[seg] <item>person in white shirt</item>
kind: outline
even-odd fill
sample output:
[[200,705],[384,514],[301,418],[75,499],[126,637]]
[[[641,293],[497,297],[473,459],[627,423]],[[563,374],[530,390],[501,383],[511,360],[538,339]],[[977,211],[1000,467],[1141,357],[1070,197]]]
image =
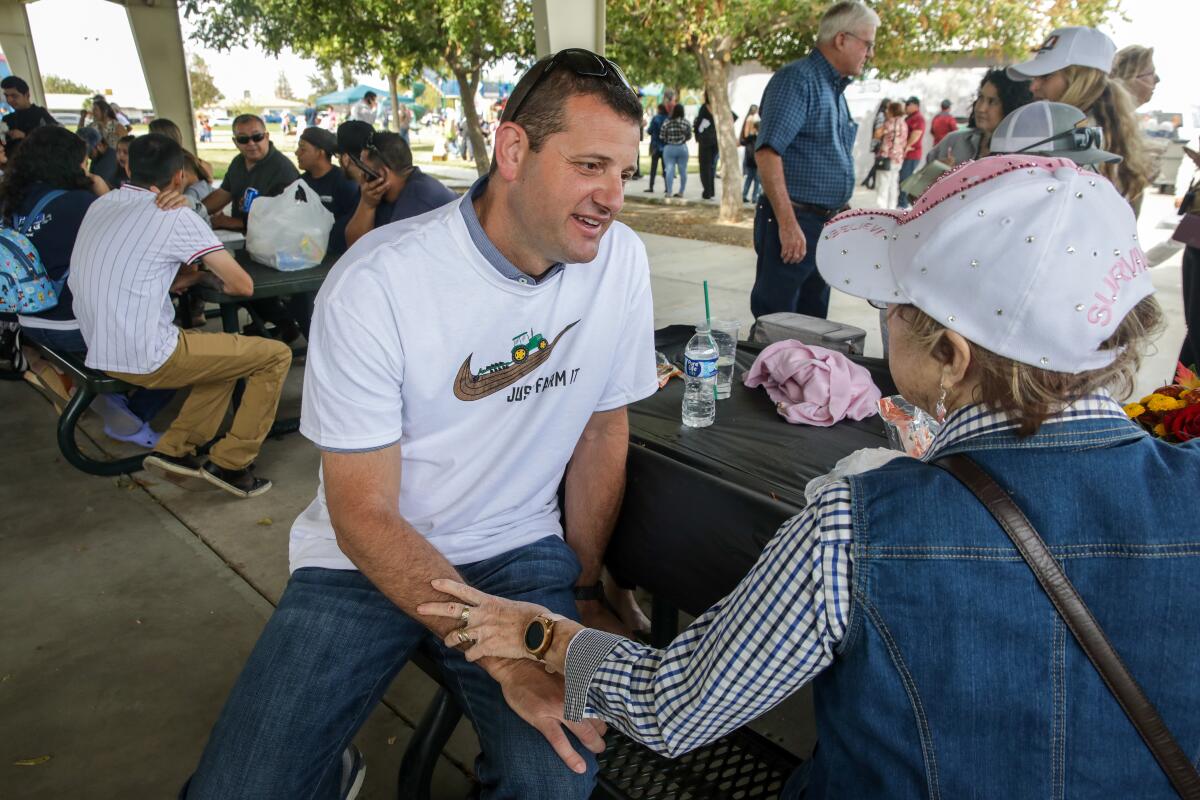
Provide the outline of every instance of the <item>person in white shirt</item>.
[[619,623],[600,603],[602,559],[622,498],[628,442],[627,405],[656,391],[652,303],[645,247],[631,230],[615,220],[638,155],[640,103],[614,63],[586,50],[567,50],[538,62],[518,83],[497,131],[492,171],[459,201],[374,230],[359,239],[335,265],[318,296],[306,364],[301,431],[321,449],[321,482],[315,499],[293,524],[290,552],[292,577],[229,698],[184,794],[187,798],[332,797],[357,782],[363,759],[350,742],[395,675],[419,645],[434,656],[479,734],[483,756],[475,764],[484,799],[563,800],[591,795],[601,740],[590,723],[563,723],[561,683],[533,664],[471,665],[441,641],[455,625],[414,613],[434,577],[451,576],[514,598],[536,598],[559,613],[611,629]]
[[378,111],[378,105],[376,92],[368,91],[363,97],[361,101],[353,106],[351,118],[354,120],[362,121],[374,126]]
[[[226,294],[252,296],[253,283],[204,222],[189,208],[160,209],[155,200],[163,193],[179,194],[183,186],[184,155],[180,145],[162,134],[146,134],[129,145],[130,181],[92,203],[83,219],[72,252],[68,284],[74,297],[74,309],[87,350],[86,365],[138,386],[156,389],[191,389],[178,415],[143,464],[176,482],[206,481],[242,498],[267,492],[272,483],[253,474],[253,462],[272,423],[291,359],[290,349],[281,342],[263,338],[180,330],[172,324],[175,313],[169,295],[200,281],[199,261],[223,282]],[[207,461],[199,463],[196,449],[213,439],[225,417],[236,382],[245,379],[245,390],[229,431],[210,448]]]

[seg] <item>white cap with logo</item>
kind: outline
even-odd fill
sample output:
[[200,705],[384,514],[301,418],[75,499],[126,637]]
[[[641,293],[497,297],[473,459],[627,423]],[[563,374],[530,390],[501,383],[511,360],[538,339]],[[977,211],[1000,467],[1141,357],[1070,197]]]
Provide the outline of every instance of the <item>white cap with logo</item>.
[[819,271],[832,287],[871,301],[913,305],[970,341],[1004,357],[1052,371],[1074,374],[1111,365],[1117,353],[1099,349],[1133,307],[1154,291],[1145,257],[1138,243],[1133,211],[1108,180],[1065,159],[1018,155],[997,155],[965,163],[941,177],[908,212],[855,210],[838,215],[825,225],[816,257]]
[[1026,81],[1055,72],[1069,66],[1079,66],[1095,68],[1107,73],[1111,71],[1117,48],[1109,36],[1094,28],[1078,26],[1055,29],[1040,47],[1035,49],[1036,56],[1029,61],[1008,67],[1007,76],[1016,81]]

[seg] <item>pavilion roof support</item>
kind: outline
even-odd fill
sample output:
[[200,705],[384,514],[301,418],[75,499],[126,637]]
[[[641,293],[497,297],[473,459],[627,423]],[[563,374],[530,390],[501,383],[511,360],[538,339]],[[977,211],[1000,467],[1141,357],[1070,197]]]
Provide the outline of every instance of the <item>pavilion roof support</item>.
[[156,116],[169,118],[178,125],[183,135],[185,147],[195,152],[195,129],[188,72],[176,0],[137,0],[124,3]]
[[13,74],[22,78],[29,84],[33,103],[44,106],[46,102],[44,88],[24,2],[20,0],[0,0],[0,45]]
[[605,50],[605,0],[533,0],[537,54],[539,58],[562,49],[572,47],[584,48],[603,55]]

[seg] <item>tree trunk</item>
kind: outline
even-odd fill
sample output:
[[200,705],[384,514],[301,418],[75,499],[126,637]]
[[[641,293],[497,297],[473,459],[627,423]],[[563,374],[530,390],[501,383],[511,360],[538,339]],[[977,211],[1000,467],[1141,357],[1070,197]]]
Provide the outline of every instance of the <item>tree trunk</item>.
[[399,99],[397,84],[397,75],[393,72],[389,72],[387,75],[391,108],[391,113],[393,130],[400,132]]
[[475,106],[475,95],[479,85],[481,69],[467,70],[454,65],[452,69],[460,89],[460,99],[465,117],[474,158],[478,174],[482,176],[489,171],[490,162],[486,141],[482,132],[480,119]]
[[716,123],[722,182],[720,206],[718,221],[725,223],[735,223],[739,221],[742,211],[741,193],[743,176],[738,151],[738,137],[736,133],[728,91],[728,71],[732,48],[724,43],[708,49],[698,47],[695,52],[708,98],[708,106]]

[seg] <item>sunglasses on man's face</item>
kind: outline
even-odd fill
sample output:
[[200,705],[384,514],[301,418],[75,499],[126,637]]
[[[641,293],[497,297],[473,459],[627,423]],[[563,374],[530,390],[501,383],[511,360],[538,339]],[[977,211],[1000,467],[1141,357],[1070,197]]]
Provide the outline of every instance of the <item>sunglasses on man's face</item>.
[[513,122],[525,103],[548,74],[560,65],[566,66],[577,75],[603,78],[612,83],[622,85],[632,93],[636,94],[628,80],[618,65],[612,61],[588,50],[579,48],[569,48],[560,51],[550,58],[535,65],[532,69],[540,69],[537,75],[523,86],[519,84],[508,100],[501,118],[501,122]]
[[233,137],[235,142],[240,145],[245,145],[251,143],[258,143],[262,141],[266,138],[267,134],[263,132],[257,132],[250,135],[238,135]]

